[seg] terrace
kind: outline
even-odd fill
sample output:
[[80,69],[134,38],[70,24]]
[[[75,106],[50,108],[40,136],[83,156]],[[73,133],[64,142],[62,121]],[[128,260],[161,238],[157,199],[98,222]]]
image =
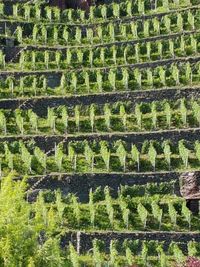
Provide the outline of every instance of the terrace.
[[[4,1],[0,3],[0,173],[2,179],[12,172],[16,182],[26,175],[28,183],[26,197],[36,209],[36,214],[43,210],[57,221],[52,228],[61,243],[62,248],[66,248],[65,260],[69,266],[129,266],[133,263],[139,266],[183,266],[187,256],[200,257],[199,236],[199,207],[200,135],[200,10],[199,0],[183,0],[127,1],[93,4],[89,3],[83,7],[73,1],[75,9],[65,5],[65,1],[51,2],[52,6],[36,3],[21,3],[21,1]],[[179,185],[180,177],[186,179]]]

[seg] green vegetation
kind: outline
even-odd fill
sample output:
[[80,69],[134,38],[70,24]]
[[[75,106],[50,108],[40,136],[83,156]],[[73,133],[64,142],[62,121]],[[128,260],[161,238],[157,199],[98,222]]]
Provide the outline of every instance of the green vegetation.
[[187,201],[179,195],[179,173],[200,170],[200,32],[200,6],[198,0],[131,0],[116,2],[106,5],[91,6],[89,12],[82,10],[61,10],[57,7],[51,7],[44,3],[13,1],[0,1],[0,176],[1,180],[0,195],[0,267],[26,267],[55,266],[62,267],[95,266],[180,267],[185,266],[189,256],[200,259],[199,230],[199,215],[189,210]]

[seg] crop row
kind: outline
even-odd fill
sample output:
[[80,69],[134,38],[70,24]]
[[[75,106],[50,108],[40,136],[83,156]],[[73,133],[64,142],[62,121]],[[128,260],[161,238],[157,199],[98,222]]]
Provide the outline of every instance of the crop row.
[[119,190],[118,194],[118,198],[113,200],[110,194],[109,187],[104,187],[104,200],[102,201],[94,202],[94,194],[90,189],[89,198],[89,203],[85,204],[81,204],[75,195],[71,194],[68,198],[68,202],[66,205],[62,200],[61,195],[57,192],[55,195],[55,205],[60,201],[60,206],[63,206],[60,220],[63,225],[69,229],[80,229],[88,230],[92,229],[99,230],[107,230],[111,229],[113,230],[122,229],[137,230],[159,230],[168,231],[171,229],[178,231],[182,227],[182,231],[186,231],[190,229],[194,231],[198,230],[197,220],[198,222],[198,216],[193,215],[187,207],[184,199],[169,195],[160,196],[160,195],[137,197],[130,198],[130,196],[124,197]]
[[[81,69],[75,72],[68,71],[65,75],[64,71],[60,81],[60,85],[56,88],[52,89],[49,81],[45,74],[40,76],[29,73],[27,77],[25,72],[20,78],[14,77],[14,75],[8,73],[6,79],[0,79],[1,97],[3,98],[16,96],[35,95],[62,95],[71,94],[96,93],[131,90],[140,90],[162,88],[173,86],[194,85],[199,83],[199,65],[198,58],[187,58],[182,60],[183,62],[172,63],[164,61],[160,61],[160,65],[155,61],[155,67],[143,65],[139,69],[137,66],[133,69],[132,65],[128,66],[119,66],[118,68],[104,69],[93,69],[81,71]],[[193,60],[197,63],[190,63],[188,62]],[[164,64],[169,63],[163,67]]]
[[34,142],[29,141],[29,143],[25,144],[21,141],[11,142],[13,143],[1,142],[0,152],[1,154],[1,172],[7,173],[8,172],[14,170],[21,174],[29,173],[32,174],[36,173],[37,174],[57,172],[68,173],[72,172],[81,173],[92,173],[105,171],[110,172],[131,172],[163,170],[169,170],[172,168],[177,170],[186,169],[195,169],[199,168],[200,156],[200,145],[198,140],[190,143],[182,140],[176,143],[171,143],[169,139],[162,142],[150,141],[145,141],[141,144],[129,144],[118,140],[114,142],[98,141],[89,142],[85,140],[85,141],[70,142],[66,144],[61,143],[56,145],[54,151],[50,151],[46,154],[38,147],[34,145]]
[[[108,19],[117,19],[127,17],[131,17],[137,15],[152,14],[156,13],[167,12],[171,9],[172,10],[177,8],[188,7],[192,5],[198,4],[198,1],[192,0],[159,0],[155,2],[154,8],[151,1],[138,0],[136,1],[128,0],[130,1],[123,2],[119,4],[115,3],[108,5],[101,5],[97,7],[91,6],[88,14],[83,10],[78,10],[68,9],[61,12],[60,8],[45,6],[47,7],[43,7],[37,4],[22,4],[18,3],[12,5],[12,12],[10,16],[15,19],[29,21],[41,21],[41,20],[50,22],[81,23],[92,23],[100,21],[104,21]],[[7,17],[7,11],[4,7],[4,5],[2,2],[0,8],[0,13],[2,17]]]
[[138,21],[125,22],[118,24],[111,22],[107,25],[99,25],[97,28],[89,27],[85,29],[81,26],[72,27],[63,25],[43,25],[39,24],[29,25],[28,29],[25,25],[18,26],[15,32],[11,33],[9,28],[6,28],[6,37],[15,36],[20,44],[38,44],[59,45],[57,44],[66,45],[73,45],[101,43],[102,44],[105,42],[109,43],[118,41],[135,40],[142,38],[147,38],[151,36],[159,36],[162,34],[168,34],[199,29],[199,8],[194,10],[187,10],[181,13],[162,16],[161,22],[158,18]]
[[126,240],[121,244],[116,240],[111,240],[109,245],[109,249],[105,249],[103,241],[97,239],[93,239],[92,242],[91,252],[89,252],[84,256],[78,254],[75,247],[70,242],[68,249],[68,256],[71,263],[72,267],[78,266],[78,264],[86,264],[89,266],[139,266],[143,267],[147,266],[164,267],[170,267],[174,265],[181,266],[186,263],[190,266],[198,266],[199,260],[194,256],[199,256],[199,247],[197,243],[198,242],[190,241],[187,244],[187,252],[183,251],[181,244],[176,242],[172,241],[167,251],[164,247],[162,242],[155,241],[151,241],[131,240]]
[[56,69],[76,68],[81,66],[86,67],[99,67],[133,64],[143,62],[151,62],[157,60],[168,59],[177,57],[194,56],[200,52],[199,39],[200,41],[200,34],[195,34],[187,35],[165,40],[153,40],[148,42],[132,44],[128,43],[122,43],[119,45],[113,45],[109,47],[74,48],[70,48],[63,50],[52,51],[47,49],[44,51],[38,51],[33,48],[33,50],[24,50],[20,53],[19,60],[12,63],[5,63],[5,56],[2,51],[0,54],[0,65],[2,69],[11,69],[13,68],[23,70],[47,70]]
[[61,195],[57,192],[55,195],[55,206],[59,202],[58,208],[61,208],[62,212],[60,218],[60,222],[66,227],[70,229],[80,229],[84,228],[84,230],[94,229],[98,230],[99,229],[106,230],[111,229],[115,230],[118,226],[119,229],[142,230],[146,230],[150,229],[155,230],[161,229],[165,231],[169,229],[169,223],[171,229],[179,230],[180,225],[187,231],[187,229],[193,227],[192,231],[197,230],[197,224],[198,216],[193,216],[187,207],[184,200],[175,196],[168,195],[162,196],[159,195],[138,197],[131,198],[130,196],[124,197],[119,190],[118,194],[118,198],[114,199],[111,197],[109,187],[104,187],[104,200],[95,202],[93,193],[90,189],[89,198],[89,203],[85,204],[81,204],[78,200],[76,196],[72,194],[67,200],[67,204],[63,203]]
[[68,108],[65,106],[59,106],[56,108],[48,108],[47,117],[40,117],[30,109],[24,111],[19,109],[13,110],[0,110],[0,130],[3,135],[18,134],[22,135],[29,134],[39,134],[43,133],[62,134],[71,134],[89,132],[119,132],[137,132],[164,129],[169,129],[191,127],[200,127],[200,102],[199,98],[194,101],[185,101],[184,99],[180,99],[175,102],[170,102],[165,100],[146,104],[144,103],[136,104],[135,109],[131,102],[126,103],[118,102],[111,105],[107,104],[100,106],[93,104],[85,107],[77,105],[72,108]]

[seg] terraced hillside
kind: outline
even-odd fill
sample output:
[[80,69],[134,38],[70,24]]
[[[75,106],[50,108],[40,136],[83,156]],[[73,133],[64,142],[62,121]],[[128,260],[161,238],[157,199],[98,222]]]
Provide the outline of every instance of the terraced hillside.
[[[0,2],[0,148],[0,172],[2,178],[13,172],[16,179],[28,176],[29,189],[27,193],[29,200],[33,201],[41,190],[48,208],[50,203],[61,204],[57,209],[61,218],[56,228],[61,234],[61,247],[70,247],[67,257],[69,266],[183,266],[187,256],[200,257],[199,213],[193,215],[186,205],[186,201],[180,195],[179,176],[187,171],[200,172],[200,0],[129,0],[90,8],[89,15],[82,10],[61,10],[47,5],[15,0]],[[55,192],[60,189],[61,194]]]

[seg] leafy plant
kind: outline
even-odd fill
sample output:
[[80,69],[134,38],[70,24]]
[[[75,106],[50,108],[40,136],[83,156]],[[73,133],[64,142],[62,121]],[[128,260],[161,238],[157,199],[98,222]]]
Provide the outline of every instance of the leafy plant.
[[140,203],[139,203],[137,208],[138,214],[145,230],[146,227],[148,214],[148,212],[144,206]]

